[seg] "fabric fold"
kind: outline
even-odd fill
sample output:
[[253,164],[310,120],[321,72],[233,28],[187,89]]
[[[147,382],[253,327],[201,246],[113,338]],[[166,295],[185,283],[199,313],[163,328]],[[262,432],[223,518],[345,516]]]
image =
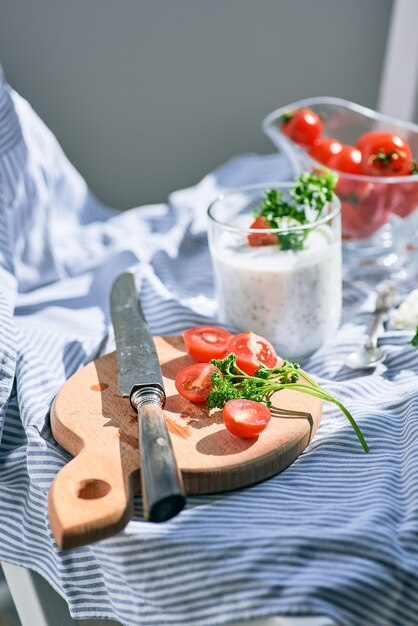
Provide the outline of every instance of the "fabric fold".
[[247,155],[234,158],[192,188],[172,193],[168,203],[138,208],[120,214],[98,203],[28,104],[7,88],[22,129],[21,142],[0,156],[0,220],[7,214],[6,232],[0,231],[0,413],[3,429],[0,447],[0,559],[36,570],[66,599],[74,619],[115,619],[128,626],[212,626],[276,615],[325,615],[343,626],[412,626],[418,612],[418,497],[418,351],[409,344],[409,336],[386,331],[382,336],[387,354],[386,362],[365,376],[344,369],[345,356],[365,340],[371,311],[365,299],[375,285],[347,280],[344,286],[344,320],[335,337],[305,363],[306,369],[349,407],[361,427],[372,451],[365,455],[345,418],[335,406],[325,405],[322,423],[305,452],[284,472],[255,486],[233,492],[189,497],[186,509],[169,523],[154,525],[143,521],[140,496],[134,498],[134,516],[123,532],[106,540],[64,553],[55,545],[48,522],[47,501],[49,485],[70,456],[53,440],[48,419],[49,403],[66,379],[103,350],[109,330],[108,296],[113,278],[127,269],[135,272],[144,313],[154,334],[176,334],[189,327],[216,322],[216,305],[206,233],[206,207],[220,191],[255,182],[265,183],[290,177],[289,165],[282,155]]

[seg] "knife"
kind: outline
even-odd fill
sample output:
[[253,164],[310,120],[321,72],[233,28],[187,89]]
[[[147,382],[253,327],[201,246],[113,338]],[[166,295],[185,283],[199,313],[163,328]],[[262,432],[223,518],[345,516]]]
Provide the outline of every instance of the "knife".
[[126,271],[116,279],[112,286],[110,299],[111,317],[114,329],[118,364],[118,388],[120,396],[129,397],[132,406],[138,415],[139,436],[141,460],[141,478],[144,518],[152,522],[163,522],[177,515],[185,506],[185,494],[181,475],[177,465],[162,409],[166,399],[161,369],[156,349],[139,301],[133,274]]

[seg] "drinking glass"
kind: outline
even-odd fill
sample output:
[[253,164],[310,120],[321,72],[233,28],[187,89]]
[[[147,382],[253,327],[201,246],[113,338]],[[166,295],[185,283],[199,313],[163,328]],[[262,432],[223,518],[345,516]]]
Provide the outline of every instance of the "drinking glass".
[[[208,233],[220,322],[241,331],[251,331],[263,336],[272,342],[281,357],[291,360],[303,360],[312,354],[334,334],[340,323],[342,303],[340,202],[336,196],[324,209],[319,220],[302,225],[296,222],[279,229],[251,229],[255,212],[264,201],[264,192],[268,189],[279,189],[287,200],[292,183],[275,182],[247,186],[221,195],[208,208],[209,225]],[[248,245],[260,236],[264,241],[267,235],[274,243],[258,246]],[[303,242],[303,249],[284,249],[293,241]]]

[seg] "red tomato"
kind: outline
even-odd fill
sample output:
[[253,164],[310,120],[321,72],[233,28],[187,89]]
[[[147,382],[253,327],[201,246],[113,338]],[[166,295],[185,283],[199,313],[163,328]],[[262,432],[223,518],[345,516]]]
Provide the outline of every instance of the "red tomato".
[[388,192],[391,211],[403,219],[418,209],[418,180],[415,182],[394,184],[390,185]]
[[341,151],[330,158],[328,162],[328,167],[343,172],[354,174],[364,174],[362,166],[362,154],[358,148],[348,145],[343,145]]
[[180,395],[193,402],[205,402],[210,391],[211,387],[211,375],[217,368],[213,365],[209,363],[196,363],[181,370],[177,375],[175,379],[175,386]]
[[372,183],[365,181],[352,179],[346,176],[342,173],[339,177],[335,189],[335,193],[337,194],[341,201],[353,202],[357,204],[367,197],[373,187]]
[[269,422],[271,417],[271,413],[267,407],[261,403],[246,399],[237,399],[235,400],[229,400],[225,405],[222,412],[223,421],[227,430],[233,434],[243,438],[252,438],[256,437],[265,429]]
[[183,332],[183,337],[187,352],[198,361],[207,363],[212,359],[220,359],[226,356],[229,341],[234,336],[230,332],[222,328],[211,326],[202,326],[189,329]]
[[281,126],[281,131],[296,143],[304,147],[307,147],[311,145],[319,138],[322,133],[322,123],[318,115],[313,111],[309,109],[299,109],[285,114]]
[[362,153],[363,157],[363,171],[366,175],[377,176],[389,176],[406,175],[410,174],[411,168],[412,157],[410,148],[406,141],[397,135],[392,133],[383,133],[369,140],[363,147]]
[[270,342],[264,338],[252,332],[245,332],[239,334],[232,338],[228,346],[228,353],[232,352],[236,354],[238,367],[247,374],[252,375],[259,369],[261,363],[269,367],[275,367],[278,358],[276,351]]
[[325,165],[328,165],[330,159],[342,151],[343,146],[338,140],[331,138],[322,139],[320,138],[313,143],[308,150],[308,153],[316,160]]
[[362,153],[364,149],[371,141],[373,141],[379,138],[383,135],[388,134],[381,131],[369,131],[360,136],[355,145]]
[[387,191],[385,184],[377,184],[369,185],[369,191],[357,199],[354,195],[351,200],[348,198],[341,202],[342,226],[343,239],[361,239],[368,238],[376,232],[388,221],[390,214],[388,202]]
[[[276,234],[270,233],[255,233],[249,233],[247,237],[249,246],[254,247],[278,244],[278,238]],[[250,229],[269,229],[270,227],[267,222],[264,218],[260,216],[251,224]]]

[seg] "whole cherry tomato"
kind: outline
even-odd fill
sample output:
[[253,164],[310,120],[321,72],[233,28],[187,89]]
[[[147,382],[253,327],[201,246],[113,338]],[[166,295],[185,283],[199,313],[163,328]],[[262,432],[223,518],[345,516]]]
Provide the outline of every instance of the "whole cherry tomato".
[[335,192],[342,202],[344,201],[353,202],[357,204],[361,203],[362,200],[368,196],[373,186],[373,184],[367,181],[353,179],[347,176],[343,172],[339,176],[335,189]]
[[418,208],[418,178],[414,183],[412,178],[411,183],[397,183],[391,184],[388,190],[388,193],[390,197],[390,205],[391,211],[400,217],[404,218],[416,211]]
[[252,438],[256,437],[265,429],[269,422],[271,417],[271,413],[265,405],[255,401],[246,399],[237,399],[235,400],[229,400],[225,405],[222,412],[223,421],[227,430],[233,434],[243,438]]
[[201,326],[192,328],[187,330],[183,333],[183,337],[187,352],[198,361],[207,363],[212,359],[220,359],[226,356],[229,342],[233,336],[230,332],[222,328],[211,326]]
[[313,158],[322,164],[327,165],[329,164],[330,159],[341,152],[344,146],[337,140],[333,138],[319,138],[309,147],[308,152]]
[[175,379],[175,386],[179,394],[183,397],[193,402],[205,402],[210,391],[211,387],[211,375],[217,368],[213,365],[209,363],[196,363],[181,370],[177,375]]
[[363,170],[364,174],[374,176],[398,176],[411,174],[411,167],[412,157],[410,148],[407,142],[397,135],[392,133],[384,133],[376,137],[372,138],[364,145],[362,150],[363,160]]
[[[254,232],[248,234],[247,238],[249,246],[255,247],[278,244],[278,236],[272,233]],[[269,229],[270,227],[265,218],[259,216],[250,226],[251,229]]]
[[370,237],[376,232],[388,221],[390,214],[390,207],[388,203],[387,189],[385,184],[374,183],[376,184],[369,184],[367,190],[360,196],[347,196],[347,200],[341,200],[342,230],[343,239],[364,239]]
[[282,116],[281,131],[293,141],[298,144],[304,147],[308,147],[321,136],[323,127],[319,116],[312,110],[306,108],[292,111]]
[[364,148],[372,141],[381,137],[382,136],[388,134],[381,131],[369,131],[360,136],[358,140],[356,141],[355,146],[356,147],[362,152],[363,152]]
[[269,341],[262,337],[252,332],[245,332],[237,335],[230,340],[228,347],[228,353],[232,352],[236,354],[237,367],[251,376],[259,369],[261,363],[271,368],[275,366],[278,358],[275,349]]
[[362,154],[358,148],[348,145],[343,145],[341,151],[331,157],[328,163],[328,167],[343,172],[353,174],[364,174],[362,166]]

